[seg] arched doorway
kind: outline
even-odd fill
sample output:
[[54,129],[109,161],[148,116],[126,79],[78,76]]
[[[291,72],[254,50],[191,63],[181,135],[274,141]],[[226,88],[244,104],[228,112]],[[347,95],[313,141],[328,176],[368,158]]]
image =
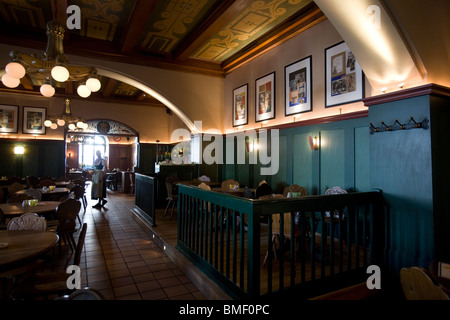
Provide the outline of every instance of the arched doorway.
[[139,133],[133,129],[126,125],[117,121],[105,119],[93,119],[86,122],[87,128],[77,128],[73,130],[67,130],[65,135],[66,143],[66,170],[69,175],[74,172],[82,172],[85,176],[89,177],[89,170],[91,172],[97,149],[101,151],[108,161],[108,170],[113,171],[133,171],[138,163],[137,150],[139,142]]

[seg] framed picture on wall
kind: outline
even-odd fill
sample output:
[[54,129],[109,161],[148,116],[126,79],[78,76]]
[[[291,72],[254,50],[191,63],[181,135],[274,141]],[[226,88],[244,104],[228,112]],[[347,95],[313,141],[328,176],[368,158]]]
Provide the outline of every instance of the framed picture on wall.
[[364,98],[364,75],[360,66],[352,52],[345,42],[340,42],[340,43],[325,49],[325,106],[330,107],[358,101]]
[[232,111],[233,117],[233,127],[244,125],[248,124],[248,83],[233,90],[233,113]]
[[46,127],[44,126],[44,122],[46,118],[46,108],[38,107],[23,107],[23,121],[22,132],[25,134],[46,134]]
[[19,111],[19,107],[14,105],[0,105],[0,133],[18,133],[18,123]]
[[275,72],[273,72],[256,80],[255,91],[256,102],[255,107],[255,122],[259,122],[275,118]]
[[285,67],[285,116],[288,116],[304,112],[312,111],[312,95],[311,60],[311,56],[310,56],[293,63]]

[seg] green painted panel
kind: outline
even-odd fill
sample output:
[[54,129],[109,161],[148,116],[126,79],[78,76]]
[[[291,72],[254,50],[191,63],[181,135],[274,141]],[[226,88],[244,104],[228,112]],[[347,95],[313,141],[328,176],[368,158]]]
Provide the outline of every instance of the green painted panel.
[[303,133],[301,134],[295,134],[293,141],[293,183],[302,186],[306,188],[308,194],[314,194],[314,192],[317,187],[317,180],[314,179],[314,169],[313,171],[315,154],[319,152],[316,150],[312,150],[308,141],[308,136],[317,136],[319,134]]
[[334,186],[339,186],[345,189],[349,187],[345,185],[345,129],[339,129],[337,130],[331,130],[321,131],[320,140],[320,193],[324,194],[327,188],[330,188]]
[[[285,185],[290,183],[288,182],[292,179],[287,178],[287,174],[289,159],[289,154],[291,154],[292,147],[288,151],[287,140],[287,136],[279,136],[279,153],[278,158],[279,164],[279,168],[278,172],[274,175],[270,177],[270,183],[273,192],[278,192],[282,191]],[[272,155],[272,161],[275,159]],[[255,181],[258,183],[261,181]]]
[[368,127],[359,127],[354,129],[355,135],[355,167],[354,171],[355,181],[354,185],[356,192],[361,192],[370,191],[371,187],[370,180],[370,160],[369,137],[370,135]]

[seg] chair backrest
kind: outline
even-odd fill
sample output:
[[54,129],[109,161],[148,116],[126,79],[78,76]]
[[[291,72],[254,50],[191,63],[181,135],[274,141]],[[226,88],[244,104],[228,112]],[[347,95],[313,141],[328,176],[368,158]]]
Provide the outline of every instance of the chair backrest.
[[239,187],[239,182],[232,179],[228,179],[224,181],[221,184],[221,188],[224,189],[229,189],[229,186],[232,185],[238,185]]
[[29,187],[36,188],[38,186],[39,182],[39,178],[38,178],[35,176],[31,176],[27,177],[27,182]]
[[203,182],[210,182],[210,178],[208,176],[204,175],[203,175],[199,177],[198,176],[198,180],[202,181]]
[[261,196],[268,195],[272,194],[272,190],[270,186],[266,183],[263,183],[258,186],[255,191],[255,196],[258,200]]
[[5,218],[4,213],[2,209],[0,209],[0,226],[4,226],[3,225],[5,221]]
[[30,196],[40,201],[42,200],[42,195],[41,191],[33,188],[29,188],[24,191],[25,194]]
[[346,194],[347,192],[347,191],[338,186],[335,186],[331,188],[326,190],[325,195],[340,194]]
[[23,194],[12,195],[8,200],[7,202],[10,203],[21,203],[25,200],[29,200],[34,199],[33,197],[27,194],[23,193]]
[[85,188],[79,185],[76,185],[70,189],[70,192],[74,194],[76,200],[78,200],[82,198],[84,196],[85,192]]
[[38,188],[41,188],[45,186],[47,187],[50,186],[56,186],[56,185],[55,181],[54,181],[50,179],[44,179],[46,180],[42,180],[38,185]]
[[58,206],[56,211],[58,218],[59,222],[58,229],[60,231],[65,231],[70,232],[75,231],[76,224],[76,220],[79,212],[81,208],[81,202],[75,199],[71,199],[69,198],[63,202]]
[[23,188],[25,187],[21,184],[17,182],[15,182],[8,186],[8,191],[9,195],[12,195],[18,191],[25,189]]
[[303,196],[306,195],[307,195],[306,189],[303,187],[296,184],[291,184],[293,185],[284,188],[283,193],[283,194],[286,198],[288,194],[290,192],[296,192]]
[[79,235],[77,245],[75,250],[74,259],[74,265],[75,265],[79,266],[81,257],[82,250],[84,245],[86,233],[87,231],[87,223],[83,223],[83,225]]
[[196,178],[192,180],[191,184],[195,186],[199,186],[202,182],[200,179]]
[[203,190],[209,190],[210,192],[211,188],[211,187],[207,185],[203,182],[199,184],[198,187],[199,188]]
[[75,185],[79,185],[83,187],[84,189],[86,185],[86,181],[81,179],[74,179],[73,182]]
[[400,279],[404,295],[407,300],[450,300],[449,296],[438,286],[435,284],[424,269],[419,267],[413,267],[409,268],[402,268],[400,271]]
[[17,217],[12,218],[9,222],[8,221],[7,230],[14,231],[18,230],[41,231],[46,231],[47,227],[47,223],[46,218],[40,217],[33,213],[27,213]]

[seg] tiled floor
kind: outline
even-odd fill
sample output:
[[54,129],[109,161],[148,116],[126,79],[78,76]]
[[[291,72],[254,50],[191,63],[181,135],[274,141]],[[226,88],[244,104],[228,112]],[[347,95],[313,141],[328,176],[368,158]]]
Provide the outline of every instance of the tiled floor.
[[[89,199],[89,188],[87,193],[89,203],[85,213],[80,212],[82,220],[88,224],[85,245],[80,265],[82,280],[82,286],[87,286],[100,292],[104,299],[112,300],[203,300],[207,298],[196,287],[150,238],[135,221],[130,210],[134,205],[134,197],[120,192],[108,192],[108,203],[100,210],[91,207],[96,201]],[[71,264],[73,257],[69,249],[63,252],[52,267],[62,269],[64,264]]]

